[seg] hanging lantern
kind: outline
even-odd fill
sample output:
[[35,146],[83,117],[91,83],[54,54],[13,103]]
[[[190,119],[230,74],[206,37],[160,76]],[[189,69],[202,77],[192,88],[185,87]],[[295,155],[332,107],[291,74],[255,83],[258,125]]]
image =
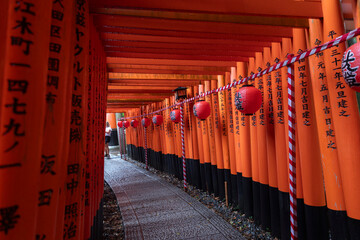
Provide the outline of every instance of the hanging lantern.
[[186,99],[187,96],[186,93],[187,88],[185,87],[179,87],[173,90],[175,93],[175,100],[177,101]]
[[160,126],[163,122],[163,116],[161,115],[156,115],[155,116],[154,115],[152,119],[153,123],[157,126]]
[[242,87],[236,92],[235,97],[235,103],[236,107],[238,110],[246,115],[251,115],[255,113],[256,111],[260,109],[262,102],[262,96],[261,91],[256,88],[252,85],[245,85]]
[[360,92],[360,68],[359,70],[360,62],[360,43],[356,43],[347,49],[344,54],[342,61],[342,73],[345,81],[350,87],[352,89],[358,92]]
[[172,110],[170,114],[170,119],[171,117],[172,122],[177,123],[181,122],[180,121],[180,111],[179,109],[175,109],[173,110]]
[[130,126],[130,122],[126,120],[124,122],[123,120],[123,125],[126,129],[127,128]]
[[144,118],[143,118],[141,122],[143,126],[143,127],[147,128],[150,124],[150,119],[146,117]]
[[134,120],[131,121],[130,124],[133,128],[136,128],[138,125],[138,121],[134,119]]
[[210,114],[211,112],[211,108],[209,102],[207,102],[203,100],[201,100],[194,104],[193,108],[193,112],[195,116],[201,120],[205,120]]
[[118,121],[118,127],[121,128],[123,127],[123,122],[122,121]]

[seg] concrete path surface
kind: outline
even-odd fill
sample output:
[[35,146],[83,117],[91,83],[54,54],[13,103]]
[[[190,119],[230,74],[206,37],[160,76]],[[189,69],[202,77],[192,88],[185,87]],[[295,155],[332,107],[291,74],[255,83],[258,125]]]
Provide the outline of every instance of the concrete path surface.
[[125,227],[125,237],[127,240],[138,239],[204,239],[208,240],[215,239],[244,239],[239,232],[219,216],[199,202],[177,187],[169,183],[157,176],[131,163],[118,158],[112,158],[110,159],[105,159],[105,179],[114,191],[116,195]]

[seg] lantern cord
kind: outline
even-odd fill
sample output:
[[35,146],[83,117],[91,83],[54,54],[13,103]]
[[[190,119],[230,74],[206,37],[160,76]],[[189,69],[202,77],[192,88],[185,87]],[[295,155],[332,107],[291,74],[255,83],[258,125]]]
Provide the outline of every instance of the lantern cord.
[[182,153],[182,158],[183,176],[183,183],[184,189],[186,192],[187,188],[186,170],[185,147],[184,136],[184,116],[183,105],[180,105],[180,112],[181,130],[181,135]]
[[316,47],[309,50],[306,50],[300,54],[293,57],[287,59],[279,63],[277,63],[257,73],[247,77],[239,80],[227,85],[213,90],[207,91],[201,94],[191,98],[186,99],[173,105],[158,110],[150,113],[137,116],[126,117],[122,119],[131,119],[143,117],[158,113],[187,103],[192,102],[198,99],[214,93],[217,93],[229,89],[233,87],[262,76],[294,63],[295,62],[313,55],[330,48],[339,45],[339,44],[348,40],[356,36],[360,35],[360,28],[356,28],[358,29],[353,30],[346,34],[340,36],[328,42],[321,45],[316,46]]
[[288,65],[288,112],[289,148],[289,184],[290,208],[291,240],[298,240],[297,229],[297,211],[296,176],[296,147],[295,116],[295,104],[294,81],[294,64]]

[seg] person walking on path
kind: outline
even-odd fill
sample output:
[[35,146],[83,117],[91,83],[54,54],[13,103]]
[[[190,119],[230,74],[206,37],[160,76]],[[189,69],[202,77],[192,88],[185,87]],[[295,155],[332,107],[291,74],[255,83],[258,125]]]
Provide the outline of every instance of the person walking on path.
[[109,143],[111,139],[111,130],[112,130],[110,126],[110,123],[108,122],[106,122],[105,137],[105,157],[109,157],[110,159],[109,150]]

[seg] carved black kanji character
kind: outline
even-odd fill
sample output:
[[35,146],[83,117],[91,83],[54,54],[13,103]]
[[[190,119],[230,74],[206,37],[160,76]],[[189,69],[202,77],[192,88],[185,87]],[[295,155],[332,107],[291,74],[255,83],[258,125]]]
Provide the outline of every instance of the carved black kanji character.
[[50,92],[49,91],[46,95],[46,103],[49,104],[54,104],[56,100],[57,95],[54,94]]
[[304,119],[303,124],[305,126],[311,126],[310,121],[308,119]]
[[308,101],[308,96],[303,95],[301,98],[302,99],[302,103],[307,103]]
[[339,61],[340,63],[341,61],[342,60],[335,57],[334,60],[335,61],[332,61],[333,64],[334,62],[337,67]]
[[322,96],[323,102],[328,102],[328,95],[324,95]]
[[75,218],[75,220],[78,216],[78,203],[75,203],[67,205],[65,207],[65,219]]
[[55,10],[52,10],[52,19],[58,20],[61,21],[63,20],[63,16],[64,16],[63,12]]
[[60,53],[61,49],[62,45],[61,47],[61,44],[59,44],[51,42],[49,46],[50,53],[51,52]]
[[74,124],[78,126],[81,125],[82,121],[82,119],[80,115],[80,112],[74,109],[71,113],[71,124]]
[[302,104],[302,109],[304,110],[308,110],[308,104]]
[[327,106],[326,105],[324,109],[323,107],[324,114],[329,114],[330,112],[330,108]]
[[79,82],[77,77],[75,75],[74,78],[74,85],[73,90],[76,91],[77,91],[78,87],[81,87],[81,83]]
[[85,19],[86,21],[85,17],[85,13],[83,12],[77,12],[76,15],[76,20],[75,20],[77,25],[84,27],[85,27]]
[[342,75],[341,72],[335,72],[334,77],[334,79],[341,79]]
[[325,119],[326,126],[327,125],[331,125],[332,121],[331,122],[331,118],[329,118]]
[[318,46],[321,44],[321,41],[318,39],[316,39],[314,43],[317,47]]
[[333,30],[332,30],[328,33],[328,37],[331,37],[332,40],[334,37],[337,33]]
[[70,190],[72,195],[74,191],[74,188],[75,190],[78,186],[78,181],[74,178],[72,178],[71,182],[70,182],[66,184],[67,186],[67,190]]
[[70,239],[75,237],[76,236],[77,226],[72,220],[70,224],[64,224],[64,234],[63,239]]
[[45,190],[41,191],[40,190],[38,199],[39,203],[38,201],[38,206],[42,206],[47,205],[49,206],[51,201],[51,198],[53,191],[52,189],[49,189]]
[[339,54],[338,49],[334,49],[330,50],[332,51],[331,57],[338,55],[340,55],[340,52]]
[[82,72],[84,68],[80,66],[80,62],[78,61],[74,64],[74,68],[75,68],[77,73],[81,73]]
[[344,91],[340,91],[336,93],[338,94],[337,98],[345,98],[346,96]]
[[58,90],[58,86],[59,78],[58,76],[52,76],[48,75],[47,82],[47,86],[54,86],[56,90],[57,88]]
[[21,46],[24,42],[25,46],[25,50],[24,48],[23,52],[25,55],[29,55],[30,51],[30,45],[34,44],[33,43],[33,41],[22,39],[24,38],[20,37],[11,36],[11,45],[16,46]]
[[79,11],[85,11],[85,8],[86,0],[76,0],[76,9]]
[[19,99],[15,97],[13,97],[13,103],[9,104],[5,104],[5,107],[8,108],[12,108],[14,114],[20,114],[18,115],[26,114],[26,103],[19,103]]
[[54,166],[55,162],[54,160],[50,160],[56,157],[57,156],[53,155],[48,156],[42,155],[41,168],[40,174],[45,174],[50,173],[52,175],[56,175],[55,171],[52,169]]
[[72,94],[72,105],[73,107],[77,107],[82,108],[82,95],[78,95]]
[[8,91],[19,91],[23,93],[24,95],[27,92],[28,82],[27,80],[14,80],[8,79]]
[[16,21],[17,25],[14,27],[13,28],[13,29],[17,29],[20,28],[20,33],[23,34],[28,33],[32,35],[33,35],[33,33],[29,27],[33,25],[29,22],[28,23],[26,17],[22,17],[22,20],[18,20]]
[[301,95],[307,95],[307,89],[305,88],[301,88]]
[[2,208],[0,208],[0,232],[4,232],[5,235],[7,235],[9,231],[10,230],[14,228],[17,223],[19,218],[20,218],[20,215],[16,213],[18,209],[18,205],[13,205],[13,206]]
[[335,137],[334,132],[334,130],[330,129],[326,131],[326,136],[333,137]]
[[[16,5],[14,9],[15,9],[16,13],[19,9],[22,12],[27,13],[34,16],[36,15],[34,11],[31,10],[31,8],[35,6],[33,3],[29,2],[19,1],[20,0],[16,1]],[[22,7],[23,6],[25,7]]]
[[347,104],[347,100],[341,99],[340,103],[339,101],[338,103],[338,107],[341,108],[347,108],[348,107]]
[[324,62],[319,62],[318,65],[318,69],[322,69],[320,68],[324,69],[325,67],[325,66]]
[[327,146],[327,148],[336,149],[335,142],[334,142],[330,140]]
[[45,234],[39,235],[41,234],[36,234],[36,240],[46,240],[46,235]]
[[53,0],[53,5],[57,4],[62,8],[64,8],[63,4],[63,0]]
[[59,68],[60,60],[56,58],[49,58],[48,61],[48,70],[58,72],[59,70]]
[[51,37],[60,38],[61,38],[60,33],[61,27],[59,27],[61,26],[51,25],[50,34]]
[[309,84],[305,81],[301,80],[301,82],[299,84],[304,87],[307,87],[308,85]]
[[70,143],[74,141],[77,142],[79,142],[81,139],[81,132],[79,128],[70,128]]
[[319,79],[323,79],[322,80],[326,78],[326,77],[325,73],[320,72],[319,75]]
[[348,111],[342,110],[339,114],[339,116],[348,117],[351,115],[345,113]]
[[80,41],[80,37],[84,36],[84,33],[82,32],[77,28],[76,29],[76,37],[77,41]]

